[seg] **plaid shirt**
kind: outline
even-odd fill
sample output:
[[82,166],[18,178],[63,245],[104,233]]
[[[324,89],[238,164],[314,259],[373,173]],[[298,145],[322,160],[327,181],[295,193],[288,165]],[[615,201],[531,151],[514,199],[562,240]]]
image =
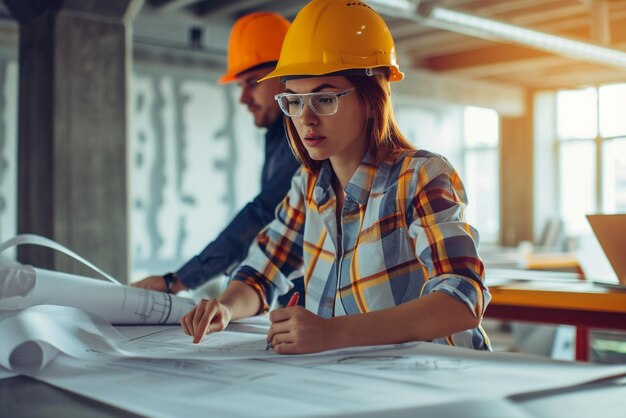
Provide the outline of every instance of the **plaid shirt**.
[[[341,235],[337,234],[336,197],[331,184],[332,169],[328,161],[324,162],[318,173],[302,168],[294,175],[289,193],[276,210],[276,218],[258,235],[248,258],[243,263],[233,279],[246,282],[258,291],[267,310],[277,293],[282,294],[290,289],[289,278],[298,274],[300,268],[304,268],[306,308],[322,317],[356,314],[390,308],[436,291],[448,294],[467,305],[476,317],[481,317],[491,296],[483,282],[484,266],[477,253],[478,232],[462,220],[466,196],[458,174],[444,158],[423,150],[394,153],[376,167],[367,154],[345,189],[345,199],[341,217]],[[433,341],[441,343],[480,349],[490,349],[488,339],[481,326]]]

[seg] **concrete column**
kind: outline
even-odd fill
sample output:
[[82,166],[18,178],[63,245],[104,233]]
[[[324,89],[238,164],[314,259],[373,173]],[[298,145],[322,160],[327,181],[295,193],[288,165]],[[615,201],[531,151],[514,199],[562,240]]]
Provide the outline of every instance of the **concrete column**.
[[[131,52],[130,21],[140,8],[144,0],[113,0],[101,1],[79,0],[4,0],[20,24],[19,62],[20,72],[19,99],[18,168],[18,233],[36,233],[51,238],[72,249],[122,281],[127,279],[129,262],[128,245],[128,179],[127,160],[128,134],[128,100]],[[80,274],[94,274],[59,253],[28,246],[18,250],[18,258],[21,262],[41,267]]]

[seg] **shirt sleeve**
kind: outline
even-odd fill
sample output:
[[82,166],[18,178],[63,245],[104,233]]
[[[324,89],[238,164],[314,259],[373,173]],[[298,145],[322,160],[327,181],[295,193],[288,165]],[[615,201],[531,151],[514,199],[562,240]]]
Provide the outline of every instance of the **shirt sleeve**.
[[422,290],[422,295],[438,291],[446,293],[466,304],[476,317],[481,318],[490,298],[489,292],[483,281],[484,273],[484,265],[477,252],[479,238],[477,230],[464,221],[464,210],[467,203],[465,190],[457,173],[446,160],[438,156],[429,157],[419,168],[414,178],[411,197],[407,200],[412,203],[413,220],[410,224],[409,234],[415,241],[416,256],[428,272],[428,280]]
[[289,189],[292,176],[299,166],[292,154],[281,153],[280,163],[270,178],[263,186],[259,194],[243,208],[213,242],[209,243],[200,254],[192,258],[177,271],[176,275],[187,288],[196,288],[215,276],[221,274],[245,258],[250,245],[256,235],[274,218],[276,207],[286,195]]
[[232,279],[249,283],[251,279],[262,284],[259,286],[253,286],[263,301],[265,310],[274,302],[278,295],[286,293],[292,286],[290,279],[300,274],[300,269],[303,264],[303,238],[305,219],[305,198],[304,194],[302,168],[293,176],[291,189],[285,198],[277,208],[275,219],[262,230],[256,238],[248,256],[244,261]]

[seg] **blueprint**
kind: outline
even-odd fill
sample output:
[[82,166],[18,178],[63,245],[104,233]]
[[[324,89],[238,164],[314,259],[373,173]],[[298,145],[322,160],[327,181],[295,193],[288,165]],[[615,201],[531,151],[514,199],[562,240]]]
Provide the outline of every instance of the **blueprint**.
[[113,324],[178,324],[181,318],[193,308],[194,302],[190,299],[178,297],[174,295],[121,285],[117,280],[77,254],[52,240],[34,234],[21,234],[0,244],[0,252],[17,245],[35,245],[47,247],[63,253],[75,259],[89,267],[109,281],[38,268],[32,266],[13,263],[0,264],[0,311],[22,309],[38,305],[57,305],[77,308],[96,315]]
[[143,415],[155,417],[182,416],[227,416],[250,417],[289,417],[347,415],[387,416],[391,412],[404,416],[417,416],[427,408],[456,404],[461,411],[469,403],[480,402],[497,407],[495,416],[522,417],[506,400],[512,395],[570,387],[626,375],[626,366],[607,366],[553,361],[515,354],[482,352],[421,342],[389,346],[351,348],[301,356],[282,356],[264,349],[268,323],[266,317],[234,322],[225,331],[208,335],[201,344],[193,344],[190,337],[183,334],[179,326],[112,326],[101,318],[75,308],[50,305],[38,305],[20,310],[0,312],[0,377],[9,377],[10,373],[25,375],[108,404]]
[[[193,307],[193,301],[166,294],[59,272],[18,265],[0,265],[0,379],[23,375],[141,415],[155,417],[190,416],[284,417],[339,416],[361,417],[396,416],[460,416],[470,409],[478,412],[472,416],[526,418],[526,414],[510,402],[511,397],[544,391],[577,389],[589,383],[614,380],[626,375],[626,366],[608,366],[555,361],[516,354],[483,352],[422,342],[414,342],[384,346],[356,347],[305,355],[280,355],[265,349],[269,322],[266,315],[232,322],[225,331],[212,333],[196,344],[175,324]],[[453,412],[446,415],[430,414],[442,408]]]
[[71,274],[36,268],[26,265],[0,267],[0,310],[14,310],[44,304],[74,307],[98,315],[111,324],[178,324],[181,318],[195,306],[193,300],[179,297],[170,294],[127,286]]

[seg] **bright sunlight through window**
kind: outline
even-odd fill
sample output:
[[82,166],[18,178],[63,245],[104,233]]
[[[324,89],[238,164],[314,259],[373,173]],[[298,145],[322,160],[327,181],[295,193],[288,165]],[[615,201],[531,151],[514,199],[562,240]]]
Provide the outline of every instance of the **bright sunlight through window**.
[[465,107],[464,112],[464,166],[463,181],[467,190],[469,203],[466,212],[467,220],[478,229],[481,236],[481,241],[494,243],[498,241],[499,229],[499,208],[499,157],[498,153],[499,137],[499,120],[497,112],[491,109],[475,107]]
[[606,213],[626,213],[626,83],[622,83],[574,90],[561,91],[557,93],[557,130],[558,136],[560,213],[570,236],[589,234],[590,229],[584,215],[597,212]]

